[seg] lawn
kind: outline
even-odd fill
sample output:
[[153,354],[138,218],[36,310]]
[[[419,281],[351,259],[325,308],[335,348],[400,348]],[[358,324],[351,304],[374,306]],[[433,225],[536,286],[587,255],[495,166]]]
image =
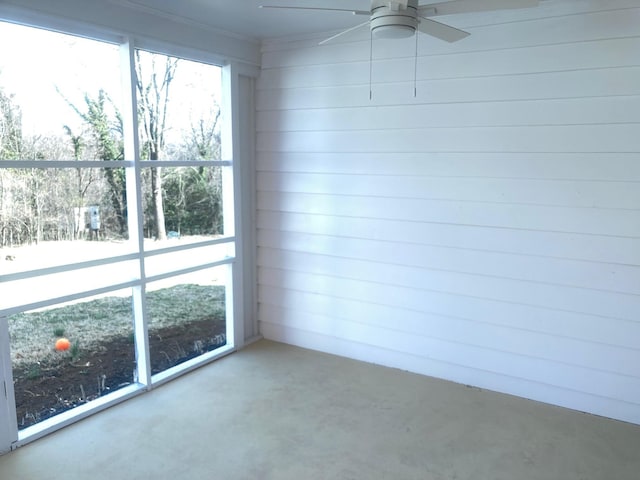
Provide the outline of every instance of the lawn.
[[[9,319],[17,418],[19,427],[24,428],[136,382],[137,378],[136,357],[132,323],[131,296],[107,296],[50,309],[13,315]],[[151,372],[155,374],[226,344],[225,305],[225,286],[212,285],[180,284],[147,293],[147,302]],[[59,352],[54,349],[55,341],[61,337],[69,338],[71,345],[70,350]]]
[[[80,348],[89,350],[116,337],[129,337],[133,335],[132,305],[130,296],[110,296],[49,309],[17,314],[9,317],[8,322],[11,341],[11,353],[14,369],[36,362],[51,361],[62,355],[53,348],[57,337],[67,337],[71,342],[72,348],[68,355]],[[150,332],[170,326],[182,325],[208,318],[225,318],[224,287],[187,284],[181,284],[146,293]]]

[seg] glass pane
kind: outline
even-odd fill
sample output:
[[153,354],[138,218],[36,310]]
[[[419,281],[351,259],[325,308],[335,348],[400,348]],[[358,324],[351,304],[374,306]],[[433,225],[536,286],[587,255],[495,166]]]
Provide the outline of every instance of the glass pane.
[[149,315],[149,333],[151,368],[153,375],[215,349],[226,344],[226,310],[225,301],[228,268],[224,267],[217,267],[148,284],[146,293],[147,307]]
[[121,83],[118,46],[49,31],[0,22],[0,45],[11,46],[3,49],[0,58],[0,116],[4,121],[0,133],[0,160],[118,160],[122,158],[122,129],[118,109],[121,102]]
[[88,168],[0,169],[0,275],[130,253],[135,247],[127,242],[128,233],[124,170],[120,168]]
[[103,296],[86,298],[73,302],[13,315],[8,318],[18,425],[22,429],[113,392],[136,381],[136,371],[131,296],[131,290],[120,290]]
[[140,50],[136,50],[136,72],[138,80],[137,88],[139,117],[141,158],[145,160],[215,160],[220,158],[220,116],[221,68],[219,67]]
[[2,294],[0,298],[0,309],[18,308],[25,305],[54,300],[67,296],[115,286],[127,283],[140,278],[138,259],[112,263],[65,272],[40,275],[29,278],[21,278],[2,281]]
[[234,245],[230,243],[219,244],[197,247],[166,253],[160,253],[145,257],[145,273],[148,278],[198,266],[230,258],[234,256]]
[[142,180],[144,223],[145,237],[159,241],[154,245],[149,242],[149,248],[157,248],[170,245],[165,240],[179,240],[186,242],[205,240],[221,237],[224,233],[222,169],[231,167],[192,166],[188,167],[142,168]]

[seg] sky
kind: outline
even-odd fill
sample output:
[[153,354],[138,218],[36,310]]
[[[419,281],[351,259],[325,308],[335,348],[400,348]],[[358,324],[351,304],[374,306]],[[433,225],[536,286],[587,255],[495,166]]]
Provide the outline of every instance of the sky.
[[[23,134],[63,134],[62,125],[69,125],[75,133],[80,131],[82,123],[79,117],[68,104],[63,96],[76,106],[83,107],[85,92],[95,97],[99,89],[104,89],[116,104],[120,106],[122,99],[119,48],[115,45],[28,27],[0,22],[0,87],[7,95],[13,95],[14,103],[21,107]],[[210,114],[213,102],[220,102],[220,68],[181,59],[171,91],[173,100],[170,104],[174,135],[180,127],[188,129],[193,120]]]

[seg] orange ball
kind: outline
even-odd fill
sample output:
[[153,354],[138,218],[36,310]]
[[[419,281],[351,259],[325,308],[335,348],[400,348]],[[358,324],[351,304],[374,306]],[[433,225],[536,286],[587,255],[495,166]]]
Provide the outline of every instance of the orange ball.
[[58,351],[65,351],[70,349],[71,344],[69,340],[65,338],[61,338],[56,341],[55,345],[55,349]]

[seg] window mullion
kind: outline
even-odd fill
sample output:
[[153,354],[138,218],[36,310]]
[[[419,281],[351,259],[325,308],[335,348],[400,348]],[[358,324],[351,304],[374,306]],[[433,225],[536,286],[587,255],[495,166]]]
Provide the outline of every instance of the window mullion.
[[139,273],[141,284],[133,288],[134,335],[135,339],[138,382],[147,386],[151,385],[151,371],[148,332],[148,318],[144,291],[145,285],[144,245],[141,175],[138,127],[136,80],[134,46],[131,39],[127,39],[120,46],[124,104],[123,108],[123,131],[125,159],[134,161],[133,166],[126,169],[126,184],[127,194],[129,239],[136,247],[139,257]]
[[225,235],[233,235],[236,239],[236,251],[235,260],[228,270],[229,280],[227,284],[227,338],[233,340],[234,347],[241,348],[244,343],[244,307],[241,294],[242,278],[242,255],[236,255],[242,244],[241,220],[240,215],[241,210],[240,181],[241,175],[238,154],[240,150],[238,131],[240,127],[239,100],[239,77],[236,65],[232,63],[225,66],[222,70],[222,87],[223,91],[222,114],[223,121],[221,134],[222,138],[221,147],[221,154],[223,159],[231,159],[231,166],[222,168],[222,176],[224,197],[223,204],[225,223]]

